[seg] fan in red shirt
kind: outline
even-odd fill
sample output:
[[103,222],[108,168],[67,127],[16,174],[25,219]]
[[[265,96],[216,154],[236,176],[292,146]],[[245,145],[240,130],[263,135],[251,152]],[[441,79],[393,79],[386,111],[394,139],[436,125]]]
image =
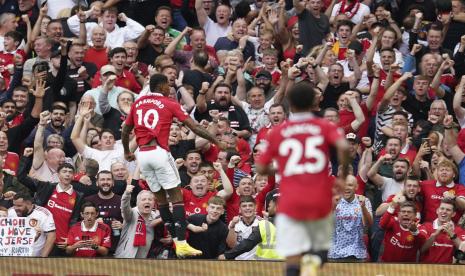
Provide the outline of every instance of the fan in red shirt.
[[4,51],[0,51],[0,67],[2,68],[1,73],[2,78],[4,78],[6,87],[10,86],[9,85],[11,75],[8,69],[14,67],[14,59],[15,55],[20,55],[22,58],[22,60],[26,60],[27,52],[29,51],[29,47],[25,46],[24,50],[18,48],[21,43],[23,37],[20,32],[14,31],[8,31],[4,36]]
[[66,252],[68,254],[77,257],[87,257],[106,256],[108,253],[111,246],[111,230],[105,223],[96,221],[99,213],[95,204],[91,202],[86,202],[81,207],[81,215],[83,219],[80,223],[73,225],[68,233]]
[[440,204],[436,211],[437,217],[433,222],[425,222],[420,228],[421,234],[425,236],[426,239],[421,249],[420,262],[429,263],[447,263],[451,264],[453,260],[454,248],[459,248],[462,242],[465,241],[465,231],[458,226],[456,226],[452,220],[456,213],[456,206],[453,200],[445,198],[441,200]]
[[268,117],[270,122],[267,126],[263,127],[259,130],[256,138],[255,145],[257,145],[265,138],[267,134],[272,128],[273,127],[282,123],[286,118],[286,113],[282,104],[273,104],[269,109]]
[[[375,34],[375,38],[374,42],[370,47],[367,52],[367,72],[370,80],[370,84],[374,82],[372,78],[379,78],[379,85],[378,90],[373,106],[374,107],[371,111],[371,115],[375,116],[377,111],[377,107],[383,98],[386,91],[386,86],[392,85],[401,75],[399,73],[399,68],[396,63],[396,54],[392,48],[385,48],[380,50],[380,58],[382,70],[381,69],[378,76],[373,73],[373,60],[377,45],[377,34]],[[388,83],[389,78],[392,80]]]
[[219,196],[225,199],[229,198],[233,192],[233,188],[231,183],[228,177],[224,171],[220,163],[216,162],[212,165],[220,175],[223,187],[223,190],[219,191],[209,191],[209,181],[206,175],[202,174],[197,174],[192,177],[189,185],[191,189],[182,189],[184,205],[185,206],[186,216],[190,216],[196,214],[207,214],[206,208],[208,205],[208,201],[211,197],[215,196]]
[[[329,146],[335,146],[340,157],[344,158],[338,162],[344,167],[341,179],[346,179],[348,168],[348,145],[341,130],[334,124],[324,119],[317,118],[310,112],[316,94],[310,83],[304,81],[293,85],[287,92],[287,95],[292,114],[289,120],[273,128],[267,137],[256,165],[257,173],[268,174],[272,171],[271,165],[274,159],[277,163],[278,172],[281,177],[280,186],[280,198],[278,206],[278,215],[276,219],[277,233],[277,249],[279,254],[286,257],[287,273],[294,275],[300,273],[300,261],[303,253],[310,251],[314,256],[308,259],[314,269],[326,260],[331,238],[333,223],[331,218],[332,200],[332,187],[328,173],[329,153]],[[293,74],[299,68],[291,67],[289,75]]]
[[97,26],[92,29],[91,34],[91,40],[93,45],[88,47],[85,54],[83,61],[88,62],[94,63],[97,67],[98,71],[100,71],[101,67],[108,64],[108,48],[105,47],[106,36],[106,32],[104,28],[100,26]]
[[[192,120],[179,104],[169,97],[170,89],[168,78],[161,74],[153,74],[150,79],[150,92],[133,103],[122,129],[122,140],[125,157],[129,162],[136,158],[129,148],[130,133],[133,128],[139,148],[137,157],[141,172],[144,176],[151,190],[155,194],[159,208],[161,218],[167,225],[176,246],[176,254],[180,257],[203,254],[202,252],[191,247],[187,243],[185,238],[187,225],[182,193],[180,186],[180,178],[168,146],[168,139],[171,125],[175,117],[196,134],[216,144],[221,143],[204,128]],[[171,213],[169,206],[169,200],[174,207]]]
[[[411,201],[405,201],[405,197],[399,207],[400,197],[397,197],[391,202],[389,207],[380,220],[380,227],[385,231],[383,245],[384,243],[384,252],[380,259],[384,262],[416,262],[417,257],[417,253],[424,241],[424,236],[421,235],[417,228],[417,224],[415,216],[417,211],[415,204]],[[398,215],[395,216],[396,209],[399,209]]]
[[[113,49],[108,53],[109,60],[109,64],[114,66],[116,70],[116,78],[115,85],[125,88],[135,93],[139,93],[142,89],[141,85],[137,82],[136,78],[133,73],[128,70],[124,69],[127,59],[127,54],[125,49],[121,47],[117,47]],[[95,74],[93,79],[92,88],[95,88],[102,84],[100,75],[100,71]]]
[[454,215],[452,220],[457,223],[463,212],[462,210],[465,209],[465,188],[463,185],[454,183],[454,180],[457,175],[457,169],[455,165],[452,161],[445,159],[440,162],[437,166],[437,180],[428,180],[420,182],[421,190],[420,194],[423,196],[424,201],[423,220],[426,222],[432,222],[436,217],[436,211],[439,206],[442,199],[445,198],[455,199],[455,204],[459,210]]
[[2,164],[2,168],[4,171],[7,170],[13,175],[16,176],[17,171],[19,163],[19,157],[17,153],[7,151],[9,145],[8,140],[7,134],[5,132],[1,131],[0,132],[0,163]]

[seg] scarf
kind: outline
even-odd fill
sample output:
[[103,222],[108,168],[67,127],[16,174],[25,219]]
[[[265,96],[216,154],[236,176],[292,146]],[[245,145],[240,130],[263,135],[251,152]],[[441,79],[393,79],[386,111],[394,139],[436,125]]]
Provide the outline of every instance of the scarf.
[[146,235],[147,233],[145,221],[140,213],[137,222],[136,229],[133,246],[135,247],[144,246],[146,245]]
[[345,7],[346,3],[347,0],[342,0],[341,3],[341,5],[337,13],[338,14],[346,14],[350,20],[358,11],[360,6],[360,2],[357,0],[356,0],[348,6],[347,7],[347,8]]

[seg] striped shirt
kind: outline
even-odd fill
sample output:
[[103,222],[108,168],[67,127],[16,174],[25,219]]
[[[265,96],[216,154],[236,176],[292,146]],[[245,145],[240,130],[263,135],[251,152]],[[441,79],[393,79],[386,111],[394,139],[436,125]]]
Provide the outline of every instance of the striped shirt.
[[[391,106],[389,105],[388,109],[383,112],[378,112],[376,116],[376,129],[374,143],[374,147],[375,153],[377,153],[384,147],[385,141],[383,141],[384,134],[381,130],[384,126],[388,126],[390,127],[392,126],[392,122],[393,114],[398,111]],[[409,126],[410,130],[413,126],[413,119],[412,114],[407,111],[403,108],[399,111],[402,111],[408,114],[408,118]]]

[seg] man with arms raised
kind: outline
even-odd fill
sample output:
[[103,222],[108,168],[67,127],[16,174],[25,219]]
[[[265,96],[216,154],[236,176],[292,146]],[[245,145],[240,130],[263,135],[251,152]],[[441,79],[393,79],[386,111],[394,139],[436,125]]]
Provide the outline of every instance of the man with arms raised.
[[[220,144],[218,140],[206,131],[207,130],[193,121],[178,103],[169,98],[170,88],[167,77],[161,74],[154,74],[150,79],[150,93],[138,99],[132,106],[122,130],[122,140],[124,148],[125,157],[128,161],[136,158],[129,150],[129,135],[132,129],[135,128],[136,141],[139,146],[138,159],[141,172],[145,177],[150,188],[155,194],[163,222],[173,225],[169,229],[176,245],[176,253],[179,257],[193,255],[199,255],[203,253],[189,246],[185,240],[186,225],[185,212],[182,193],[180,187],[180,178],[173,159],[169,151],[168,142],[169,131],[174,117],[192,130],[196,134],[218,145]],[[167,195],[173,206],[173,213],[169,209]]]

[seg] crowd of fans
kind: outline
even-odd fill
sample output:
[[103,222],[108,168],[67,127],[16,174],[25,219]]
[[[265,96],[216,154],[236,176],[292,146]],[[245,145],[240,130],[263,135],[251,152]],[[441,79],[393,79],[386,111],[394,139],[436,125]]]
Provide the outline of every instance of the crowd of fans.
[[[125,162],[120,129],[136,98],[149,92],[148,78],[155,73],[165,74],[169,81],[173,97],[198,122],[229,147],[225,150],[196,135],[180,122],[171,124],[169,146],[179,172],[188,224],[187,242],[204,253],[198,258],[254,260],[257,248],[238,249],[263,219],[273,221],[279,196],[279,175],[256,175],[254,163],[270,129],[284,121],[289,114],[286,93],[295,82],[311,82],[317,95],[313,108],[314,113],[342,127],[350,144],[351,172],[341,193],[334,197],[334,236],[328,258],[333,261],[360,261],[451,263],[464,259],[465,239],[465,129],[465,70],[465,1],[461,0],[286,0],[274,1],[252,0],[137,0],[78,1],[72,0],[0,0],[0,162],[3,170],[0,183],[0,212],[2,216],[26,216],[38,220],[34,256],[111,256],[129,258],[175,258],[169,226],[162,222],[153,196],[144,181],[136,161]],[[283,154],[318,154],[317,144],[306,148],[282,147]],[[337,157],[332,155],[327,174],[338,175]],[[133,138],[132,150],[138,150]]]

